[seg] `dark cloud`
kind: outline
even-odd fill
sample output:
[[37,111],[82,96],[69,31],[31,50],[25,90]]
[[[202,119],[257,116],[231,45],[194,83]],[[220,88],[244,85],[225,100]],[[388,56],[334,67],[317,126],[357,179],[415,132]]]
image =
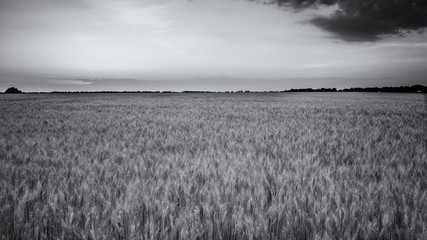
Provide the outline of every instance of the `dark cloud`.
[[403,34],[408,31],[424,31],[427,26],[427,0],[331,0],[275,0],[278,5],[292,6],[296,9],[301,9],[311,7],[317,7],[323,5],[332,5],[337,4],[339,8],[335,13],[328,17],[317,17],[308,21],[311,23],[323,29],[332,33],[338,38],[349,41],[373,41],[379,39],[382,35],[389,34]]
[[385,22],[366,17],[357,17],[349,16],[341,14],[335,14],[330,17],[318,17],[310,20],[309,22],[327,31],[333,33],[337,37],[346,41],[374,41],[379,39],[381,35],[386,34],[396,34],[398,31],[392,24]]

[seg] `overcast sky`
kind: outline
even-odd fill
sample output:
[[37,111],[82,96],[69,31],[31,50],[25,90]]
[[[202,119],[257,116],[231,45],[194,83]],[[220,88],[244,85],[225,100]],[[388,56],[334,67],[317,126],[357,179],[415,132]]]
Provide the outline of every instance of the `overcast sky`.
[[268,5],[242,0],[32,0],[0,0],[0,92],[13,85],[25,91],[79,90],[278,90],[294,88],[393,86],[421,84],[427,85],[427,33],[410,32],[403,36],[392,34],[385,36],[378,33],[351,31],[351,26],[339,31],[329,25],[340,6],[336,4],[317,8],[294,9],[273,4]]

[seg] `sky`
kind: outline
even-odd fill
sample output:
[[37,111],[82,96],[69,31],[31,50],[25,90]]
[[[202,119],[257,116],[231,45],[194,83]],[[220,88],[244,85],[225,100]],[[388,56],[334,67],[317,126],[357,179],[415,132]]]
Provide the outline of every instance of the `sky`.
[[[427,31],[423,31],[423,18],[398,18],[394,16],[417,16],[413,11],[422,16],[427,8],[424,4],[415,9],[418,0],[410,0],[409,8],[400,12],[391,12],[381,5],[368,11],[351,9],[346,5],[332,0],[325,4],[304,5],[270,3],[273,1],[223,0],[14,0],[0,0],[0,92],[14,86],[24,91],[104,91],[207,90],[212,91],[245,90],[269,91],[295,88],[348,87],[376,87],[427,84]],[[403,19],[398,22],[392,19]]]

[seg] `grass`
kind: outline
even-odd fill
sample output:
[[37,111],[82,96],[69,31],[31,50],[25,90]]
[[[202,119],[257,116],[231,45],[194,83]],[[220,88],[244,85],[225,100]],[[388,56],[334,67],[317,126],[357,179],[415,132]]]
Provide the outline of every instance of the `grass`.
[[427,141],[426,126],[427,112],[422,94],[293,93],[247,94],[77,94],[0,96],[0,239],[427,239]]

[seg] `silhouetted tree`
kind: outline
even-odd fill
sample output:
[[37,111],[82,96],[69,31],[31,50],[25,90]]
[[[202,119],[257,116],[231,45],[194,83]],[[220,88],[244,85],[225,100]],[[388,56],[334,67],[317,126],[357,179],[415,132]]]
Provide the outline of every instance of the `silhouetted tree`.
[[14,87],[12,87],[8,88],[5,92],[6,93],[22,93],[22,91]]

